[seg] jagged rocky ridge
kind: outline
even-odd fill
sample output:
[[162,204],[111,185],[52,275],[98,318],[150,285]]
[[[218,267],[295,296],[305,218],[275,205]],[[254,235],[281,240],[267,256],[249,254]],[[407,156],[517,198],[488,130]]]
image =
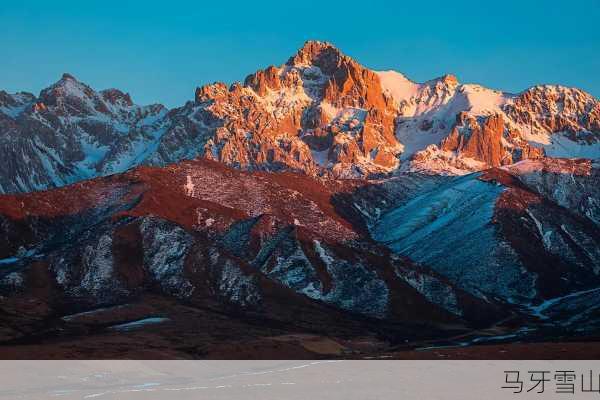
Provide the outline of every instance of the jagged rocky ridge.
[[195,100],[170,111],[159,105],[135,106],[129,96],[115,89],[97,92],[68,74],[37,97],[26,93],[11,94],[0,92],[0,153],[6,164],[0,177],[0,193],[24,192],[60,186],[87,178],[121,172],[137,165],[159,165],[200,157],[216,160],[241,169],[275,171],[284,170],[346,178],[382,176],[399,171],[416,171],[441,174],[460,174],[542,157],[579,157],[597,159],[600,152],[600,106],[598,100],[581,90],[552,85],[536,86],[516,95],[501,92],[470,84],[461,84],[451,74],[418,85],[395,71],[373,71],[361,65],[328,43],[309,41],[283,65],[264,69],[248,76],[243,83],[206,85],[196,89]]

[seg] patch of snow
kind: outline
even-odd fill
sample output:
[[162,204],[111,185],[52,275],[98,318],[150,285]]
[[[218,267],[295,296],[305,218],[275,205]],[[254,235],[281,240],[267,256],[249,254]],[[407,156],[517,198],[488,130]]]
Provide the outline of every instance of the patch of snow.
[[459,112],[468,110],[470,107],[466,95],[453,95],[444,97],[440,104],[435,104],[423,110],[417,110],[414,115],[409,114],[398,118],[398,122],[396,128],[396,136],[398,140],[402,145],[402,151],[401,160],[405,160],[411,157],[415,153],[423,149],[432,144],[438,145],[450,132],[456,121],[456,116]]
[[194,287],[185,276],[184,267],[184,262],[188,251],[192,244],[193,240],[189,234],[179,227],[168,222],[145,217],[140,227],[142,233],[144,250],[144,265],[146,265],[152,277],[165,291],[182,298],[187,298],[193,293]]
[[5,264],[13,264],[20,261],[20,260],[28,258],[34,256],[36,252],[35,249],[31,249],[27,250],[22,245],[18,250],[16,255],[2,259],[0,259],[0,265]]
[[600,159],[600,141],[589,144],[584,141],[577,142],[570,139],[563,133],[557,133],[547,136],[549,141],[550,142],[531,143],[543,147],[547,156],[559,158],[577,158]]
[[190,175],[187,175],[186,178],[186,184],[184,185],[184,189],[187,196],[193,197],[194,195],[194,190],[195,186]]
[[62,317],[61,319],[65,321],[70,321],[82,316],[87,316],[92,315],[106,311],[117,310],[127,307],[129,305],[117,305],[119,306],[107,307],[103,307],[92,310],[87,311],[68,315]]
[[398,105],[404,101],[408,101],[418,93],[420,85],[410,80],[400,73],[392,70],[387,71],[375,71],[378,76],[379,76],[383,89],[388,92]]
[[465,84],[460,87],[459,92],[465,96],[469,107],[466,111],[476,115],[504,114],[501,109],[509,97],[506,93],[486,88],[482,86],[474,84]]
[[321,245],[320,241],[316,240],[313,241],[315,249],[321,260],[325,263],[328,268],[331,266],[334,261],[334,259],[329,255],[327,253]]
[[550,250],[551,248],[552,243],[551,239],[553,232],[552,230],[548,230],[547,232],[544,231],[542,223],[537,219],[529,209],[525,210],[528,216],[532,219],[536,226],[540,235],[540,237],[544,246],[546,250]]
[[16,118],[21,114],[22,114],[29,104],[19,105],[21,106],[10,107],[0,106],[0,113],[2,113],[12,118]]
[[84,155],[83,159],[75,163],[79,175],[79,179],[89,179],[98,176],[98,167],[110,150],[109,146],[98,143],[95,138],[91,136],[82,129],[79,128],[80,147]]
[[546,300],[536,306],[531,305],[529,308],[532,314],[542,319],[547,319],[549,318],[546,314],[552,307],[566,300],[571,300],[581,296],[600,291],[600,287],[571,293],[567,295],[554,298]]
[[335,107],[328,102],[326,101],[322,101],[320,105],[321,110],[327,115],[330,120],[334,120],[343,109],[341,108]]
[[5,276],[0,280],[0,284],[12,287],[19,287],[23,285],[24,281],[24,279],[21,273],[15,271],[10,273]]
[[243,306],[255,305],[260,301],[261,295],[254,276],[247,275],[236,265],[227,258],[221,268],[219,282],[219,293],[225,297],[231,302]]
[[281,118],[285,117],[292,109],[310,104],[312,99],[302,86],[284,87],[278,90],[267,89],[267,94],[263,97],[256,95],[256,99],[262,103],[267,111],[271,113],[276,117]]
[[158,324],[166,322],[171,320],[169,318],[159,317],[151,317],[149,318],[141,319],[139,320],[113,326],[110,327],[110,329],[120,331],[129,331],[141,328],[148,325]]
[[420,172],[428,174],[447,175],[463,175],[482,170],[487,167],[485,163],[454,152],[441,150],[437,145],[432,144],[427,146],[424,150],[418,152],[416,157],[412,160],[404,162],[401,167],[401,171]]
[[319,300],[322,299],[322,285],[316,274],[316,273],[310,262],[301,248],[297,247],[294,252],[285,257],[277,256],[275,267],[271,270],[267,272],[268,276],[280,282],[290,288],[311,298]]
[[87,245],[84,249],[82,258],[83,268],[83,276],[81,280],[80,287],[90,292],[99,298],[103,298],[107,289],[112,287],[114,281],[113,277],[114,269],[112,247],[112,236],[109,232],[102,235],[96,243]]
[[422,271],[411,270],[397,266],[395,270],[396,275],[424,296],[430,302],[437,305],[454,314],[460,316],[464,315],[459,306],[457,297],[453,288],[439,279],[426,274]]
[[320,258],[327,267],[327,271],[332,279],[332,288],[328,293],[322,295],[321,300],[330,303],[347,310],[383,319],[387,313],[389,296],[389,290],[385,283],[378,277],[377,273],[364,266],[362,262],[349,262],[340,258],[332,256],[330,251],[319,240],[313,240],[314,248]]

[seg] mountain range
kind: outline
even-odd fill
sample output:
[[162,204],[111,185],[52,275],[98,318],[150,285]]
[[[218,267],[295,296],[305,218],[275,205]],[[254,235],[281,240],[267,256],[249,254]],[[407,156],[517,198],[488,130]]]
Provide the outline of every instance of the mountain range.
[[452,74],[417,84],[396,71],[371,71],[326,42],[309,41],[281,67],[271,66],[229,86],[220,82],[196,88],[194,100],[172,110],[160,105],[136,106],[129,95],[115,89],[97,91],[68,74],[38,95],[0,92],[0,154],[5,163],[0,175],[0,331],[0,356],[33,358],[174,357],[242,358],[283,357],[402,357],[417,348],[476,348],[478,344],[553,341],[568,349],[576,341],[595,341],[600,331],[600,102],[580,89],[540,84],[515,95],[459,82]]
[[581,157],[597,159],[600,148],[600,104],[596,98],[578,89],[552,85],[535,86],[517,94],[510,94],[471,84],[460,84],[454,76],[448,75],[419,84],[394,71],[373,71],[361,65],[328,43],[309,41],[284,64],[278,67],[271,66],[248,76],[244,82],[231,85],[216,83],[197,88],[194,101],[170,110],[161,105],[138,106],[133,103],[130,96],[116,89],[96,91],[68,74],[36,96],[26,93],[9,94],[0,91],[0,153],[7,166],[0,177],[0,191],[4,193],[24,192],[62,186],[79,180],[121,172],[138,165],[163,165],[197,157],[215,160],[245,170],[294,171],[314,176],[328,175],[339,178],[360,178],[392,175],[400,171],[416,171],[439,174],[461,174],[543,157]]

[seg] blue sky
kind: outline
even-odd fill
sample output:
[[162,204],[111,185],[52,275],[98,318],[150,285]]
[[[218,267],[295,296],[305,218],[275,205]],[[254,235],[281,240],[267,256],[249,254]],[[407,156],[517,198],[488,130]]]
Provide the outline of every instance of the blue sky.
[[0,66],[0,88],[11,92],[23,90],[35,93],[57,80],[63,72],[69,72],[96,89],[116,87],[130,93],[135,101],[141,104],[159,102],[174,107],[192,99],[196,86],[215,81],[233,82],[260,68],[284,63],[307,39],[328,40],[364,65],[374,69],[396,69],[416,81],[422,81],[448,73],[456,74],[461,82],[472,82],[498,89],[516,92],[538,83],[557,83],[580,87],[600,98],[600,4],[599,0],[543,1],[410,1],[283,1],[269,2],[203,1],[42,1],[0,1],[0,32],[2,55]]

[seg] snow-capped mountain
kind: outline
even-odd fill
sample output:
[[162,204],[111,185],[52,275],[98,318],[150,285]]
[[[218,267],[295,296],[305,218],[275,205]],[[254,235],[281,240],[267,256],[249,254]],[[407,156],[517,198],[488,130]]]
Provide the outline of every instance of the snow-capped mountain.
[[234,166],[252,170],[288,170],[301,171],[312,175],[330,171],[337,176],[364,176],[371,173],[391,171],[398,166],[397,154],[400,148],[394,136],[394,124],[395,112],[390,98],[384,95],[376,73],[363,67],[328,43],[309,42],[284,64],[278,67],[272,66],[248,76],[243,84],[235,83],[229,88],[221,82],[197,88],[195,101],[175,111],[175,124],[164,138],[151,162],[160,163],[174,161],[184,153],[188,156],[199,155]]
[[160,105],[140,106],[133,104],[130,96],[116,89],[105,90],[98,92],[65,73],[58,82],[43,90],[37,98],[29,93],[8,94],[0,91],[0,151],[3,161],[3,168],[0,177],[0,191],[5,193],[16,192],[25,192],[61,186],[81,180],[123,171],[142,162],[164,130],[166,108]]
[[435,343],[464,345],[497,340],[544,341],[579,335],[597,337],[600,330],[600,164],[600,106],[598,100],[581,90],[545,84],[514,95],[460,82],[452,74],[417,84],[396,71],[370,71],[328,43],[309,41],[283,65],[267,67],[230,86],[218,82],[197,88],[194,100],[170,111],[160,105],[139,106],[118,89],[96,91],[68,74],[38,95],[0,92],[0,154],[5,166],[0,173],[0,269],[0,346],[40,345],[51,356],[123,356],[123,342],[148,357],[237,357],[242,354],[302,357],[381,354],[382,349],[417,348]]
[[600,157],[600,104],[597,99],[578,89],[546,85],[536,86],[516,95],[488,89],[478,85],[469,84],[459,85],[454,77],[448,76],[422,84],[414,84],[399,74],[386,71],[384,83],[400,105],[401,113],[397,123],[397,137],[404,147],[401,158],[409,161],[402,166],[405,170],[459,174],[495,166],[511,164],[523,160],[550,157],[585,158],[596,159]]
[[[234,84],[229,88],[219,83],[202,87],[196,91],[196,101],[179,110],[183,120],[169,142],[176,145],[165,144],[158,161],[175,161],[171,155],[182,149],[197,148],[196,154],[242,168],[271,170],[288,169],[314,174],[330,173],[337,177],[366,177],[398,170],[458,174],[545,156],[598,158],[600,154],[600,102],[581,90],[555,86],[537,86],[515,95],[492,90],[474,84],[460,84],[451,74],[418,85],[395,71],[377,72],[362,66],[328,43],[308,42],[286,64],[261,70],[247,77],[244,84]],[[188,126],[196,127],[191,136]]]
[[194,100],[170,111],[159,105],[135,106],[129,96],[115,89],[97,92],[67,74],[37,97],[27,93],[9,94],[0,91],[0,153],[8,166],[0,176],[0,192],[23,192],[59,186],[87,178],[119,172],[140,164],[159,165],[200,157],[219,161],[241,169],[274,171],[286,170],[345,178],[377,177],[400,171],[417,171],[436,174],[460,174],[542,157],[577,157],[597,159],[600,154],[600,103],[592,96],[578,89],[546,85],[533,87],[518,94],[510,94],[471,84],[460,84],[455,76],[449,75],[418,84],[394,71],[371,71],[326,42],[309,41],[283,65],[269,67],[249,75],[244,82],[231,85],[217,83],[198,87]]

